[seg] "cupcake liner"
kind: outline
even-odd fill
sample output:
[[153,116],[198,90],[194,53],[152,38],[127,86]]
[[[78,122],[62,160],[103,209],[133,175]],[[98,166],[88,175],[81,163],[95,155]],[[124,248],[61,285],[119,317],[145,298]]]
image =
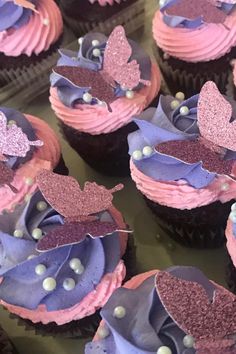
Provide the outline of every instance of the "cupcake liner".
[[232,48],[231,52],[219,59],[206,62],[192,63],[188,63],[173,57],[167,57],[165,60],[165,53],[159,48],[155,48],[154,51],[156,54],[162,75],[172,95],[176,95],[176,92],[181,91],[185,93],[188,98],[199,93],[203,85],[207,81],[214,81],[221,92],[226,94],[227,87],[232,69],[230,62],[236,55],[236,48]]
[[63,156],[61,155],[60,159],[57,165],[54,169],[54,172],[58,174],[65,175],[67,176],[69,173],[69,171],[65,163]]
[[230,290],[231,291],[236,294],[236,269],[228,253],[228,261],[226,269],[226,281],[228,286]]
[[92,135],[88,133],[80,132],[73,128],[59,121],[60,128],[63,135],[70,145],[81,157],[86,163],[99,172],[106,175],[111,176],[125,177],[130,175],[129,161],[127,135],[136,130],[138,130],[136,124],[132,122],[115,131],[108,134]]
[[17,354],[17,352],[13,344],[12,344],[4,330],[0,327],[0,353],[3,354]]
[[100,32],[107,35],[111,33],[115,26],[120,25],[124,26],[127,35],[128,34],[134,32],[144,24],[145,12],[145,0],[138,0],[127,6],[123,8],[114,15],[110,17],[105,20],[97,21],[85,21],[80,18],[73,19],[72,17],[68,16],[63,12],[63,16],[65,21],[69,28],[73,31],[76,36],[80,36],[92,31]]
[[225,230],[228,217],[233,200],[223,204],[218,201],[208,205],[188,210],[181,210],[161,205],[152,201],[145,197],[144,197],[147,204],[157,217],[158,223],[163,230],[165,232],[173,239],[180,244],[187,247],[203,249],[209,248],[208,249],[221,247],[225,242]]
[[[38,323],[33,323],[32,321],[24,319],[12,313],[9,313],[9,318],[16,319],[19,326],[23,326],[27,330],[34,330],[36,335],[49,336],[68,338],[86,338],[90,337],[94,335],[98,327],[101,320],[99,313],[99,309],[97,312],[92,315],[84,318],[80,320],[75,320],[63,325],[57,325],[54,321],[46,325],[40,322]],[[134,243],[134,238],[132,234],[129,234],[126,252],[122,258],[123,258],[127,270],[126,275],[124,282],[136,275],[136,249]]]

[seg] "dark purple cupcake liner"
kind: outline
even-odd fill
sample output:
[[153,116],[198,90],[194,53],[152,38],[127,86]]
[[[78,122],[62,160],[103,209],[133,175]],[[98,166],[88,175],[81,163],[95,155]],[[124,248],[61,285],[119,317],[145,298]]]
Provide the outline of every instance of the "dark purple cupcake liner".
[[205,249],[220,248],[225,242],[225,230],[228,217],[231,209],[232,201],[223,204],[220,202],[215,202],[211,204],[189,210],[185,209],[183,210],[167,207],[154,202],[145,197],[144,197],[147,204],[155,215],[157,216],[158,223],[163,230],[165,232],[173,239],[180,244],[186,247]]
[[165,60],[165,53],[159,48],[155,46],[154,51],[156,55],[158,63],[164,79],[172,95],[174,95],[178,92],[181,91],[185,93],[186,97],[190,97],[200,92],[201,88],[206,81],[214,81],[219,89],[221,93],[226,93],[227,88],[230,77],[232,71],[231,60],[236,57],[236,46],[230,52],[221,58],[207,62],[189,63],[173,57],[167,57]]
[[226,269],[226,281],[228,286],[230,290],[231,291],[236,294],[236,269],[228,253],[228,263]]
[[0,327],[0,353],[3,354],[17,354],[17,352],[14,346],[10,340],[9,339],[5,331]]

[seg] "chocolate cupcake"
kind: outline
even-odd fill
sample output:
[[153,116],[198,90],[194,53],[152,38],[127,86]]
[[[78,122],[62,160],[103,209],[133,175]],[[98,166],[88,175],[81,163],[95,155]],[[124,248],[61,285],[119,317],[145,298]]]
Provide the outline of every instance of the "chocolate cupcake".
[[[119,26],[114,29],[109,38],[99,33],[90,33],[85,36],[78,53],[66,50],[61,50],[58,65],[54,68],[51,77],[50,102],[53,109],[60,122],[63,133],[69,143],[91,167],[104,174],[118,176],[129,176],[129,161],[127,139],[127,135],[137,128],[132,122],[132,116],[141,113],[156,97],[160,88],[160,74],[157,65],[151,62],[150,57],[133,41],[126,39],[123,27]],[[123,55],[118,58],[115,54],[117,50]]]
[[94,29],[95,28],[105,34],[109,34],[116,25],[123,25],[129,33],[137,29],[143,22],[145,12],[144,1],[142,0],[68,0],[60,0],[59,3],[62,10],[64,19],[67,24],[78,37]]
[[236,349],[236,343],[235,339],[236,327],[235,313],[236,299],[234,295],[227,290],[211,281],[199,270],[193,267],[186,267],[176,266],[163,271],[154,270],[134,277],[121,288],[116,290],[102,310],[101,315],[103,319],[93,340],[85,346],[85,354],[118,354],[122,353],[131,354],[135,353],[144,354],[234,354]]
[[231,70],[230,62],[236,55],[236,5],[228,1],[221,1],[214,2],[207,0],[195,0],[191,1],[185,0],[168,0],[160,2],[161,7],[156,13],[153,20],[153,35],[157,45],[156,52],[161,71],[169,89],[172,95],[179,90],[185,92],[188,98],[198,93],[205,82],[209,80],[214,81],[222,93],[226,93],[226,88]]
[[[234,143],[236,136],[234,114],[236,108],[235,102],[220,94],[214,82],[207,82],[203,87],[200,94],[183,101],[170,96],[161,96],[157,109],[148,109],[134,121],[140,129],[128,136],[131,159],[131,176],[139,190],[143,195],[148,205],[157,216],[159,224],[170,236],[183,245],[190,247],[203,248],[220,247],[225,242],[224,232],[232,201],[236,198],[235,165],[236,153],[236,147]],[[180,99],[184,99],[184,94],[179,92],[176,96]]]
[[83,191],[74,178],[63,176],[44,170],[37,176],[37,182],[40,190],[36,191],[28,203],[17,207],[13,212],[0,216],[1,265],[0,270],[2,281],[0,285],[0,302],[12,314],[21,318],[27,328],[35,328],[37,333],[48,335],[59,335],[84,337],[90,335],[95,331],[99,319],[97,311],[103,306],[116,288],[120,286],[126,275],[126,268],[122,258],[126,254],[128,237],[126,227],[121,215],[112,204],[112,193],[121,189],[122,185],[117,186],[111,190],[93,183],[86,183]]

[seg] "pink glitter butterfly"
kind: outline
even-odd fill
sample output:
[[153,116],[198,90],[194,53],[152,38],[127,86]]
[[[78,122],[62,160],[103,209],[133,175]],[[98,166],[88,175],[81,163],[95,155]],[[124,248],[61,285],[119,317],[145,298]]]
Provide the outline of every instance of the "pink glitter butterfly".
[[169,6],[165,10],[166,15],[183,17],[187,19],[192,20],[199,18],[202,18],[202,21],[206,23],[224,23],[227,16],[225,13],[217,8],[213,1],[207,0],[180,0],[175,3]]
[[0,160],[3,160],[3,155],[13,156],[20,157],[25,157],[27,153],[30,149],[30,146],[42,146],[43,142],[39,140],[35,141],[29,141],[26,134],[22,130],[22,129],[15,124],[8,126],[7,123],[7,119],[3,112],[0,112],[0,151],[1,157],[0,155]]
[[13,193],[17,193],[17,189],[13,186],[11,184],[14,178],[14,171],[4,163],[2,162],[0,162],[0,186],[7,185],[11,189]]
[[167,272],[159,272],[156,277],[156,289],[162,303],[170,316],[184,332],[190,335],[194,338],[194,346],[198,354],[235,354],[236,350],[235,345],[236,343],[233,337],[236,333],[236,296],[225,289],[220,287],[216,288],[212,302],[209,298],[204,288],[199,283],[184,280],[176,277]]

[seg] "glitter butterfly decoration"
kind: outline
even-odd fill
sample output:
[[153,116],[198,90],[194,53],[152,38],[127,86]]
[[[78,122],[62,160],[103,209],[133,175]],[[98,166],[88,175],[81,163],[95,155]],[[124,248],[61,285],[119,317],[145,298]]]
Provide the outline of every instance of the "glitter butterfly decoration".
[[25,0],[13,0],[14,3],[19,6],[23,7],[27,9],[29,9],[35,12],[39,12],[36,9],[35,5],[29,1]]
[[167,272],[158,272],[156,279],[156,289],[159,297],[163,305],[174,322],[186,333],[190,335],[194,338],[194,346],[196,350],[196,354],[236,354],[236,342],[235,338],[236,330],[236,296],[225,289],[220,287],[215,289],[213,299],[210,300],[204,288],[196,282],[187,281],[176,277]]
[[65,217],[65,224],[51,231],[37,243],[37,251],[46,251],[69,244],[73,244],[82,242],[88,234],[93,238],[111,234],[117,230],[117,225],[113,222],[101,222],[94,214],[107,210],[111,207],[113,198],[113,193],[122,189],[123,185],[120,184],[110,190],[107,189],[94,183],[87,182],[84,187],[84,190],[81,190],[80,186],[74,178],[69,176],[62,176],[46,170],[42,170],[37,177],[38,187],[45,198],[52,208]]
[[87,88],[88,92],[90,92],[93,98],[100,103],[104,102],[108,105],[108,109],[111,111],[110,105],[116,98],[114,91],[114,87],[116,83],[123,87],[131,90],[141,83],[145,85],[150,85],[150,81],[142,80],[139,65],[136,60],[129,61],[132,54],[132,49],[126,37],[124,28],[121,26],[117,26],[112,32],[108,39],[104,52],[103,63],[103,69],[98,72],[83,68],[78,67],[62,66],[55,67],[53,71],[69,81],[78,88]]
[[174,1],[169,2],[160,9],[167,15],[172,16],[176,16],[185,18],[189,20],[194,20],[200,23],[199,24],[203,23],[224,23],[225,19],[226,19],[227,15],[226,13],[217,8],[217,4],[213,1],[207,0],[181,0],[172,2]]
[[232,116],[232,106],[220,93],[214,82],[208,81],[202,88],[199,97],[197,111],[197,116],[199,129],[201,136],[196,140],[174,141],[165,142],[157,145],[155,150],[159,153],[173,157],[183,162],[190,164],[201,162],[203,168],[210,172],[225,175],[231,177],[233,162],[232,160],[222,160],[227,150],[236,151],[236,121],[230,121]]

